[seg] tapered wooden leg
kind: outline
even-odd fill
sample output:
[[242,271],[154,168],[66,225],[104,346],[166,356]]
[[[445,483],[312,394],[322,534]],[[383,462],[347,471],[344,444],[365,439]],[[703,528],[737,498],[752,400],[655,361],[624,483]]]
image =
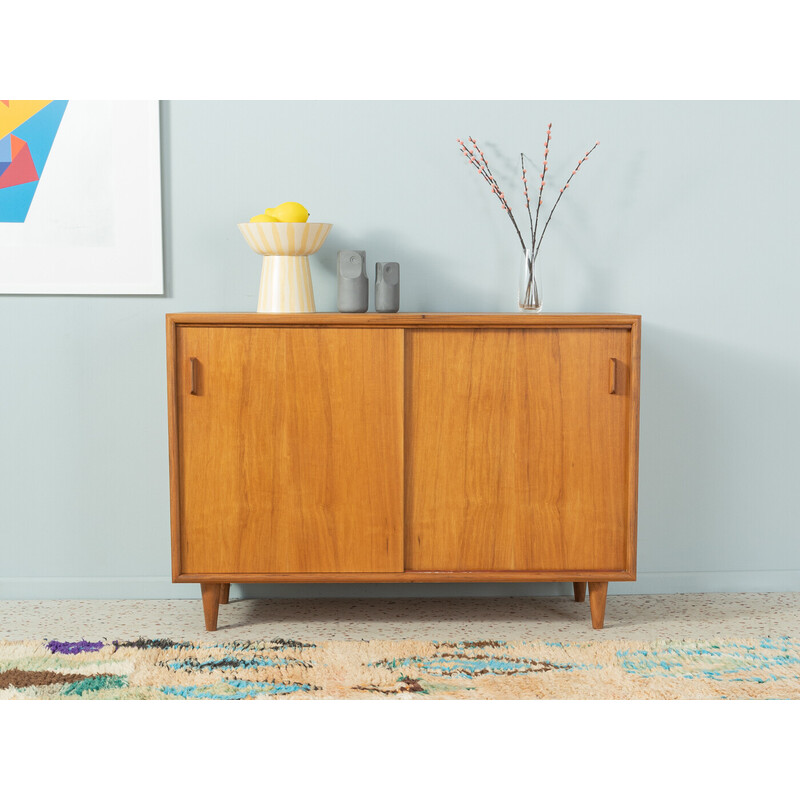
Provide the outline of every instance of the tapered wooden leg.
[[228,604],[229,600],[230,583],[222,583],[220,591],[220,604]]
[[592,622],[593,629],[602,629],[604,625],[604,619],[608,586],[608,582],[589,582],[588,584]]
[[217,628],[217,622],[220,598],[221,583],[201,583],[201,591],[206,629],[208,631],[215,631]]
[[574,594],[574,598],[576,602],[584,602],[586,594],[586,582],[583,581],[579,582],[573,582]]

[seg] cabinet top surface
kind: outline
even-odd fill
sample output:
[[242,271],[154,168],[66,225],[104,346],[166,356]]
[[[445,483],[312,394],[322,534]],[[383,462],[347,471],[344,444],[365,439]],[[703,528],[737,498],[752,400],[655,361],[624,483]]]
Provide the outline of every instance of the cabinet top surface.
[[508,328],[531,327],[606,327],[629,328],[640,323],[641,315],[572,313],[562,314],[493,313],[269,313],[216,313],[171,313],[166,315],[167,322],[172,324],[206,326],[210,325],[255,327],[268,326],[395,328],[418,327],[499,327]]

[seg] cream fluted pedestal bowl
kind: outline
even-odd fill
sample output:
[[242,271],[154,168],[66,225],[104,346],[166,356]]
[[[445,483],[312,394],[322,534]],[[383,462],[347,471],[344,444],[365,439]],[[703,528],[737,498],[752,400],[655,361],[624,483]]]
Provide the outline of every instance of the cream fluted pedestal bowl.
[[283,223],[257,222],[253,223],[239,223],[238,228],[253,251],[263,256],[262,268],[257,311],[269,313],[304,312],[316,312],[308,256],[315,253],[320,249],[332,227],[331,223]]

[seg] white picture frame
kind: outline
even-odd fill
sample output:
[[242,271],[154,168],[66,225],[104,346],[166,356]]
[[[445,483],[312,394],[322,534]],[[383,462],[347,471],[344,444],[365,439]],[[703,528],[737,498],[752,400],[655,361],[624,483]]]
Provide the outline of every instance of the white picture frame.
[[0,221],[0,294],[107,295],[129,294],[158,295],[164,292],[162,244],[161,174],[159,105],[157,101],[68,101],[24,221]]

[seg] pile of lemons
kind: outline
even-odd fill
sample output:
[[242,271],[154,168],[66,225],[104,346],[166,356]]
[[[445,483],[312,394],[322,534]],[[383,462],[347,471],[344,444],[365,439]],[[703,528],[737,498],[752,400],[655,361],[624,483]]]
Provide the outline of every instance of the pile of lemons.
[[264,213],[253,216],[250,220],[251,223],[264,222],[282,222],[303,223],[307,221],[309,214],[308,210],[301,204],[296,202],[285,202],[273,208],[266,208]]

